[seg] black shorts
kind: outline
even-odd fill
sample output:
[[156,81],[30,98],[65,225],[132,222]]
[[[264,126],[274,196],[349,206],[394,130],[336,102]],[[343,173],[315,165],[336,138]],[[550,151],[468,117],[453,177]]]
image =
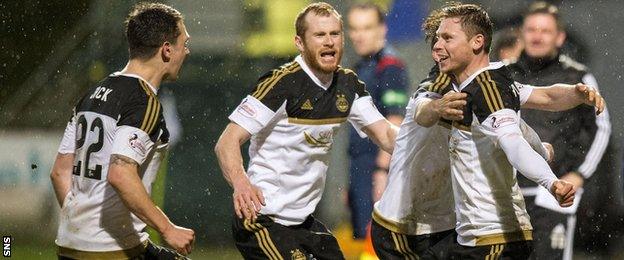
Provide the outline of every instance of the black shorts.
[[564,251],[568,250],[570,255],[572,253],[573,241],[576,219],[574,215],[570,215],[564,214],[541,207],[534,203],[535,196],[525,196],[526,209],[530,216],[533,232],[534,250],[532,259],[560,259],[564,258]]
[[526,241],[519,241],[500,244],[487,245],[471,247],[467,246],[457,245],[454,249],[452,253],[451,259],[462,259],[497,260],[501,259],[510,260],[524,260],[529,258],[533,250],[532,241],[528,240]]
[[130,249],[110,252],[87,252],[59,247],[59,251],[57,254],[58,260],[88,259],[119,259],[142,260],[169,260],[188,259],[188,258],[179,254],[172,249],[156,245],[148,240],[146,243]]
[[322,223],[310,216],[301,224],[292,226],[286,226],[276,223],[270,218],[261,214],[254,223],[234,216],[232,229],[236,247],[245,259],[344,259],[343,255],[336,239]]
[[449,259],[449,253],[451,249],[455,247],[457,233],[453,229],[435,233],[423,235],[408,235],[397,233],[387,229],[379,224],[373,218],[371,232],[373,245],[375,252],[380,259]]

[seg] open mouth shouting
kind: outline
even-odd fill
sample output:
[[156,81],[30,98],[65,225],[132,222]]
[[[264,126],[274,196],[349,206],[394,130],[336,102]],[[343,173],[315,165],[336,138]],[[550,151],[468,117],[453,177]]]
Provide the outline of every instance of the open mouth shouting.
[[336,63],[336,53],[338,53],[334,50],[325,50],[320,53],[322,63],[329,63],[331,64]]

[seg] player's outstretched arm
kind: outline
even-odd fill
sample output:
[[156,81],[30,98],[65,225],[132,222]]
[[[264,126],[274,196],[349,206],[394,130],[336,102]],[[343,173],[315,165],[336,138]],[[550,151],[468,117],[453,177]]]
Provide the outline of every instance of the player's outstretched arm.
[[50,176],[53,186],[57,200],[60,206],[62,206],[65,199],[70,190],[71,186],[73,165],[74,159],[74,154],[72,153],[62,154],[64,153],[58,153],[52,169]]
[[186,255],[191,252],[194,239],[194,232],[195,231],[174,225],[164,213],[153,203],[143,185],[138,173],[138,163],[132,159],[122,155],[112,154],[110,160],[108,175],[107,180],[116,191],[128,209],[148,225],[160,233],[168,244],[181,254]]
[[235,212],[239,218],[243,218],[251,220],[255,220],[261,208],[265,203],[262,191],[258,188],[251,184],[245,172],[240,146],[250,139],[251,135],[247,130],[235,123],[229,123],[226,127],[215,146],[214,150],[217,156],[219,164],[224,177],[234,190],[233,197],[233,203]]
[[510,109],[503,109],[491,114],[488,118],[481,123],[485,134],[491,137],[501,148],[505,153],[507,158],[513,167],[519,171],[524,176],[551,191],[562,207],[568,207],[572,205],[570,201],[573,201],[575,190],[573,186],[570,189],[571,184],[562,180],[557,179],[547,162],[532,148],[523,136],[519,123],[520,119],[516,112]]
[[603,112],[606,105],[604,100],[598,91],[595,88],[579,83],[575,85],[563,84],[555,84],[548,87],[544,87],[534,88],[528,98],[526,103],[522,105],[523,108],[527,108],[551,111],[561,111],[570,109],[584,103],[595,107],[596,113],[597,115]]
[[362,128],[362,131],[382,150],[390,154],[392,154],[394,148],[395,140],[399,130],[399,128],[391,123],[387,119],[383,119]]
[[414,117],[415,121],[420,125],[426,127],[430,127],[437,123],[440,118],[444,118],[450,120],[463,120],[463,108],[466,104],[467,93],[459,93],[451,91],[446,94],[441,99],[429,99],[425,98],[422,102],[419,102]]

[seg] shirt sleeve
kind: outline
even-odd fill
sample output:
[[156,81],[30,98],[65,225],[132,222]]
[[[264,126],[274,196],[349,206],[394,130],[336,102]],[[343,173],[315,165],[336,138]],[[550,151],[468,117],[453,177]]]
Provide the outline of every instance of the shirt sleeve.
[[548,160],[548,153],[544,146],[543,145],[541,140],[539,136],[524,120],[520,118],[519,123],[520,128],[522,133],[522,135],[527,141],[531,147],[532,148],[545,159]]
[[514,84],[517,90],[519,95],[520,105],[524,105],[528,100],[534,88],[534,86],[520,83],[518,82],[514,82]]
[[147,133],[141,129],[132,126],[124,125],[116,127],[111,153],[125,156],[130,158],[137,162],[140,165],[144,163],[149,155],[155,144]]
[[241,101],[234,111],[230,114],[229,119],[233,122],[239,125],[248,131],[252,135],[256,134],[271,122],[275,117],[279,115],[278,111],[284,107],[286,103],[289,89],[287,83],[289,79],[285,70],[274,70],[258,78],[257,82],[253,87],[249,95]]
[[[239,125],[253,135],[257,133],[265,127],[270,122],[276,117],[277,113],[260,101],[252,96],[247,96],[231,114],[229,118],[231,121]],[[285,104],[285,100],[283,103]]]
[[76,119],[77,121],[75,110],[74,108],[74,114],[73,112],[72,116],[66,126],[61,142],[59,146],[58,153],[65,154],[75,153],[76,136]]
[[119,154],[131,158],[140,165],[144,163],[161,135],[160,124],[164,124],[164,118],[162,115],[162,107],[157,97],[153,93],[144,91],[136,91],[122,104],[115,132],[111,154]]
[[549,190],[554,182],[557,178],[546,161],[532,148],[523,136],[520,126],[520,118],[515,110],[507,109],[503,109],[493,113],[484,120],[480,125],[482,132],[487,136],[494,141],[495,145],[499,146],[505,153],[511,165],[526,177]]

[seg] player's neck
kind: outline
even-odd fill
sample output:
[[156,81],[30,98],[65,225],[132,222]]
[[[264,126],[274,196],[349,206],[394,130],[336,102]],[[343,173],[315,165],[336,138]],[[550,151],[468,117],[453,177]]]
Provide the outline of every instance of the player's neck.
[[150,61],[140,61],[135,59],[131,59],[120,73],[134,74],[139,76],[150,83],[157,90],[161,84],[164,73],[164,69],[159,69],[159,66],[154,66],[156,65],[150,63]]
[[463,82],[476,72],[481,69],[489,66],[489,57],[487,53],[483,54],[481,54],[474,57],[470,63],[465,67],[465,69],[455,75],[456,80],[460,84]]

